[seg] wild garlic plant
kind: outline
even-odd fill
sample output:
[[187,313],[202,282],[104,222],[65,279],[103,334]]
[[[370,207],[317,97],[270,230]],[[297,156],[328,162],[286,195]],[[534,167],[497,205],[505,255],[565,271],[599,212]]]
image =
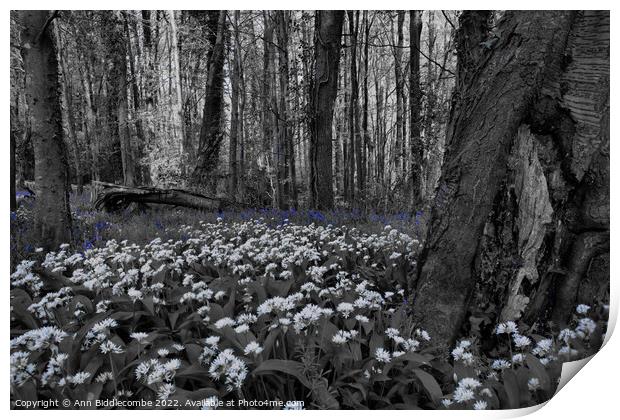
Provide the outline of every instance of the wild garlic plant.
[[[460,341],[448,366],[435,352],[432,337],[412,320],[404,289],[420,246],[416,239],[389,226],[377,233],[365,233],[356,228],[284,223],[273,226],[260,220],[225,222],[221,220],[178,227],[180,240],[156,238],[143,245],[109,239],[104,245],[75,252],[68,246],[19,264],[11,277],[11,393],[13,399],[45,397],[144,399],[175,402],[245,400],[278,400],[291,409],[300,406],[293,401],[304,401],[304,408],[434,408],[448,406],[483,408],[528,404],[549,395],[555,377],[547,371],[562,357],[574,357],[581,348],[579,343],[593,338],[600,328],[586,320],[587,309],[581,307],[573,328],[550,341],[520,333],[516,324],[506,324],[496,330],[511,339],[512,353],[503,359],[487,360],[478,356],[473,341]],[[519,384],[525,379],[532,399],[504,397],[514,382]]]

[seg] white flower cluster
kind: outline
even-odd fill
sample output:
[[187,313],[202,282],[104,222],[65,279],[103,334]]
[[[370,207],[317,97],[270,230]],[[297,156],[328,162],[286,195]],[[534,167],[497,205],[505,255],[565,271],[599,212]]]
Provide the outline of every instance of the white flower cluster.
[[452,355],[455,361],[460,361],[466,365],[471,366],[474,362],[474,356],[472,352],[468,350],[471,345],[471,341],[467,340],[461,340],[458,344],[452,351]]
[[248,373],[247,365],[239,358],[234,355],[232,349],[227,348],[220,352],[211,363],[209,369],[209,374],[213,380],[220,380],[223,376],[227,390],[231,391],[235,389],[240,389]]
[[37,329],[30,330],[20,336],[15,338],[10,341],[10,348],[24,347],[30,351],[38,351],[51,350],[52,352],[56,352],[58,348],[58,344],[68,335],[65,332],[54,326],[48,326]]
[[139,364],[135,370],[135,375],[138,380],[147,385],[159,384],[164,382],[171,383],[174,379],[176,372],[181,366],[181,361],[178,359],[173,359],[161,362],[157,359],[151,359]]
[[31,304],[28,308],[28,310],[37,316],[41,320],[46,323],[48,322],[49,318],[53,316],[53,310],[66,306],[73,298],[73,293],[71,287],[64,287],[56,292],[52,292],[48,293],[37,302]]
[[10,283],[16,287],[22,287],[30,291],[34,296],[38,296],[43,286],[43,283],[40,277],[36,274],[32,272],[32,269],[36,263],[36,261],[28,260],[22,260],[17,266],[15,272],[12,273],[10,277],[13,281]]

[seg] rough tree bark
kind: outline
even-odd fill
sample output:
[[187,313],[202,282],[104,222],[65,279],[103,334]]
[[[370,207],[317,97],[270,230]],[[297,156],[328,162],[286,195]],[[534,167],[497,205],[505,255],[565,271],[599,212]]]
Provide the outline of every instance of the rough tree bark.
[[157,204],[170,205],[205,210],[214,210],[221,209],[224,204],[229,204],[220,199],[208,197],[200,194],[178,189],[163,189],[152,187],[132,187],[99,182],[103,189],[98,195],[94,205],[96,209],[103,210],[110,212],[122,210],[128,207],[133,203],[140,205]]
[[[224,49],[226,25],[226,11],[219,11],[217,19],[217,29],[214,43],[208,61],[208,69],[205,93],[205,100],[203,112],[203,119],[201,127],[199,141],[198,162],[193,173],[194,180],[198,185],[215,187],[213,180],[208,178],[216,168],[219,157],[220,148],[223,137],[221,120],[223,111]],[[214,13],[210,11],[210,21],[214,20]]]
[[32,119],[32,138],[35,160],[35,215],[34,228],[37,235],[43,241],[41,245],[49,249],[71,239],[71,225],[68,189],[68,171],[66,153],[63,137],[60,96],[61,90],[57,57],[51,25],[52,17],[48,11],[20,11],[20,20],[23,27],[21,49],[26,77],[25,89],[26,99]]
[[476,285],[474,262],[485,224],[508,171],[509,152],[521,125],[531,123],[530,111],[545,94],[543,87],[548,79],[557,82],[557,70],[562,64],[574,13],[555,11],[517,12],[507,11],[498,26],[499,37],[493,42],[478,43],[472,53],[479,56],[474,64],[475,70],[468,74],[468,82],[460,85],[447,133],[448,148],[437,195],[433,208],[432,219],[428,239],[419,261],[419,275],[413,298],[414,315],[439,343],[447,343],[455,338],[464,319],[468,302]]
[[320,210],[332,208],[334,203],[332,159],[332,119],[337,86],[340,55],[340,45],[344,15],[344,11],[317,11],[315,19],[315,61],[314,76],[311,82],[310,97],[310,130],[311,134],[310,155],[310,185],[312,206]]

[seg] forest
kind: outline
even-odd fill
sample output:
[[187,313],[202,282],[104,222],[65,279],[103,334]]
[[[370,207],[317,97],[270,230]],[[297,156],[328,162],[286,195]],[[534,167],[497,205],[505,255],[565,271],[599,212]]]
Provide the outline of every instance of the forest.
[[563,363],[595,354],[604,342],[609,312],[610,262],[610,11],[416,10],[29,10],[10,13],[10,204],[11,408],[34,408],[53,400],[69,403],[48,408],[255,409],[508,409],[535,406],[554,396]]

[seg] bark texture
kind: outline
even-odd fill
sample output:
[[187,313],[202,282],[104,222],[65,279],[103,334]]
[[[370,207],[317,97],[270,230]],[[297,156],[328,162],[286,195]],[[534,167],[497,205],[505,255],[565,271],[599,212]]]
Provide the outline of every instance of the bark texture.
[[152,187],[133,187],[99,182],[103,189],[99,194],[95,202],[95,208],[104,210],[109,212],[122,210],[128,207],[133,203],[140,205],[151,204],[160,204],[207,210],[215,210],[220,209],[223,203],[220,199],[208,197],[200,194],[178,189],[164,189]]
[[[447,140],[449,147],[433,211],[430,235],[422,256],[415,308],[416,315],[441,342],[450,342],[457,335],[468,308],[480,308],[487,314],[496,312],[497,320],[515,320],[522,317],[528,323],[551,318],[560,328],[569,319],[577,303],[591,304],[606,300],[609,284],[609,11],[551,12],[507,12],[499,26],[499,32],[478,44],[482,51],[473,51],[474,59],[458,74],[462,81],[452,111]],[[489,301],[489,296],[500,296],[496,301]]]
[[332,119],[337,90],[341,35],[344,17],[344,11],[317,11],[315,21],[315,64],[314,75],[310,92],[311,113],[310,124],[311,137],[310,152],[310,182],[312,205],[318,209],[327,209],[332,208],[334,203],[332,159]]
[[[193,174],[194,181],[200,185],[214,184],[210,176],[217,166],[223,135],[222,130],[224,63],[226,20],[226,11],[219,11],[217,19],[217,29],[212,49],[208,55],[208,73],[205,91],[205,102],[203,112],[203,119],[200,132],[199,143],[198,162]],[[211,23],[215,17],[213,12],[209,12]]]
[[[480,57],[471,76],[471,81],[461,90],[449,124],[447,141],[448,149],[433,212],[429,236],[420,260],[420,271],[414,298],[414,312],[416,317],[438,342],[447,343],[454,339],[464,319],[469,299],[476,283],[473,271],[473,264],[486,220],[492,208],[494,200],[507,171],[507,160],[511,146],[519,128],[538,95],[548,72],[562,56],[574,15],[569,12],[538,12],[507,12],[499,25],[499,39],[492,47],[478,53]],[[480,44],[474,48],[486,48]]]
[[20,20],[23,26],[21,48],[26,78],[25,89],[26,99],[32,119],[32,139],[35,161],[35,183],[36,205],[34,229],[38,231],[37,236],[46,242],[42,245],[48,249],[68,241],[71,236],[71,224],[68,191],[68,171],[65,146],[63,138],[61,106],[61,90],[57,57],[51,24],[51,19],[49,11],[21,11]]

